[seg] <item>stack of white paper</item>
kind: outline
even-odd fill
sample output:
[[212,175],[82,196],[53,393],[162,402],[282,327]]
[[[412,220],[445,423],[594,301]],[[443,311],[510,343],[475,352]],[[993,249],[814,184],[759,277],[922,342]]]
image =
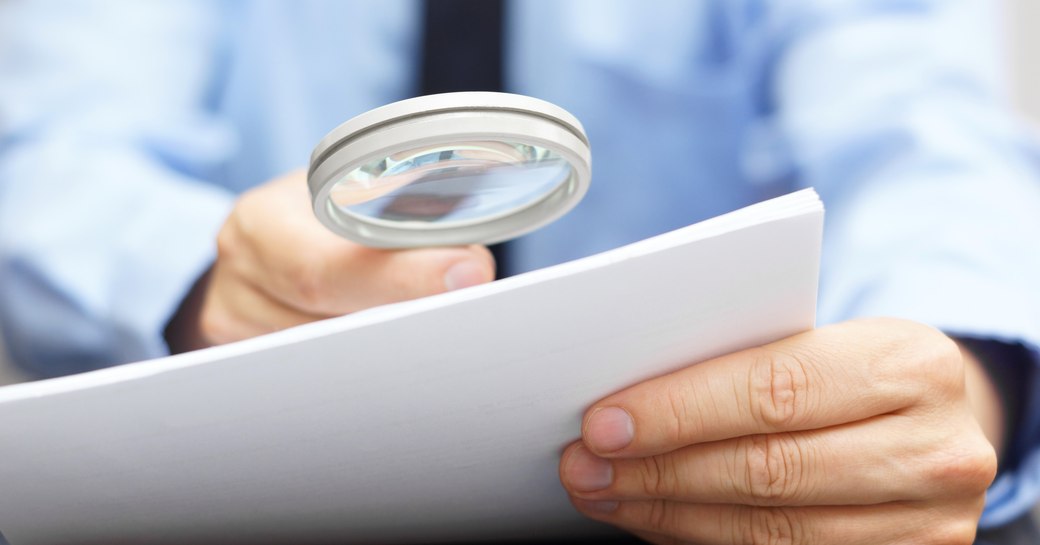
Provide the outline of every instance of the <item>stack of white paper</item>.
[[558,454],[579,435],[581,413],[595,400],[627,386],[727,352],[769,342],[813,327],[823,212],[816,194],[808,189],[603,254],[475,288],[350,315],[227,346],[65,378],[0,388],[0,529],[13,545],[159,543],[393,543],[565,537],[606,531],[573,511],[557,479]]

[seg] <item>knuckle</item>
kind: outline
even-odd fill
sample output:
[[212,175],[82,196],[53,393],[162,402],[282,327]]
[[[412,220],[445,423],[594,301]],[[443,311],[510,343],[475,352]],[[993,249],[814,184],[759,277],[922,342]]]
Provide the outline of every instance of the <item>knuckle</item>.
[[233,214],[226,221],[218,233],[216,240],[216,247],[218,259],[225,260],[232,258],[237,255],[240,245],[238,232],[235,225],[236,219]]
[[975,541],[977,530],[977,520],[959,516],[956,520],[942,519],[938,524],[920,531],[919,542],[931,545],[972,545]]
[[985,492],[996,478],[998,470],[998,458],[995,448],[987,441],[980,441],[981,445],[976,449],[973,460],[973,469],[971,473],[971,477],[979,492]]
[[938,331],[929,328],[929,336],[924,337],[920,345],[921,354],[920,361],[927,362],[925,368],[929,376],[924,378],[934,385],[941,385],[947,389],[962,390],[964,386],[964,369],[963,358],[959,346],[950,338]]
[[647,525],[655,531],[670,535],[678,534],[682,530],[676,515],[676,511],[670,503],[663,500],[655,500],[650,502],[647,514]]
[[808,412],[809,375],[806,363],[797,355],[771,352],[762,354],[751,367],[750,388],[751,416],[768,429],[784,429],[796,422]]
[[676,445],[685,443],[689,438],[697,435],[696,430],[704,427],[696,425],[701,414],[690,407],[686,390],[681,384],[673,382],[668,384],[665,397],[667,401],[669,422],[668,430],[670,443]]
[[972,441],[966,441],[962,444],[938,450],[930,457],[924,461],[926,478],[936,489],[950,492],[951,488],[965,495],[982,496],[995,478],[997,471],[997,456],[990,442],[980,438]]
[[806,539],[802,528],[797,518],[793,512],[782,508],[753,508],[748,510],[747,521],[744,527],[741,543],[745,545],[798,545],[809,543]]
[[889,320],[885,338],[878,341],[878,351],[883,360],[884,375],[891,381],[901,382],[912,381],[921,392],[935,392],[937,387],[948,388],[956,388],[963,384],[963,364],[959,347],[952,339],[931,326],[903,320]]
[[261,210],[263,210],[261,193],[258,188],[253,188],[241,194],[235,203],[231,211],[226,224],[241,234],[248,236],[251,234],[255,234],[255,230],[258,225],[255,220],[264,216]]
[[287,265],[286,272],[288,285],[293,299],[300,308],[308,310],[318,310],[325,302],[325,288],[321,265],[318,261],[307,259],[298,259]]
[[948,542],[952,545],[972,545],[975,541],[977,530],[977,520],[961,519],[947,525],[947,528],[950,533]]
[[643,491],[649,498],[661,498],[674,496],[675,483],[678,482],[674,464],[667,456],[653,456],[642,459]]
[[946,362],[959,362],[962,358],[960,347],[953,339],[939,331],[929,328],[933,345],[934,345],[935,355],[938,360]]
[[207,304],[202,307],[199,317],[198,327],[205,342],[215,345],[222,344],[235,341],[240,339],[239,328],[235,322],[227,312],[214,309],[212,305]]
[[796,502],[806,495],[805,478],[809,473],[805,466],[809,458],[793,435],[788,434],[746,436],[740,440],[740,448],[746,461],[745,470],[744,489],[740,495],[744,495],[747,502],[756,505],[784,505]]

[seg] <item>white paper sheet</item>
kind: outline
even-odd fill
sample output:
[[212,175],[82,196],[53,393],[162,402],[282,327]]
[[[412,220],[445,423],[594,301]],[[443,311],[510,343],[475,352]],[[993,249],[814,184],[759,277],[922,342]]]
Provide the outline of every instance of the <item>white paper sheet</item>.
[[223,347],[59,379],[0,388],[0,529],[13,545],[157,543],[418,543],[594,535],[607,529],[583,519],[569,504],[556,476],[559,453],[579,435],[581,412],[595,400],[627,386],[717,355],[779,339],[813,327],[823,212],[815,193],[809,189],[597,256],[470,289],[354,314]]

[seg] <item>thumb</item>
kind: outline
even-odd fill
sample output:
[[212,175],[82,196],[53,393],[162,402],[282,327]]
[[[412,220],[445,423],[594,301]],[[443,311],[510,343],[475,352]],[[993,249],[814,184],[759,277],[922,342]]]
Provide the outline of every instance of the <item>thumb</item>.
[[444,273],[444,286],[447,291],[452,291],[487,283],[494,279],[496,267],[493,255],[483,246],[475,246],[471,252],[475,255],[471,258],[466,258],[453,262]]
[[375,306],[418,298],[486,283],[492,281],[495,275],[495,263],[491,252],[484,246],[473,245],[468,247],[430,248],[399,250],[360,249],[336,272],[335,268],[329,271],[331,277],[325,280],[324,301],[311,301],[326,308],[308,309],[333,314],[353,312]]

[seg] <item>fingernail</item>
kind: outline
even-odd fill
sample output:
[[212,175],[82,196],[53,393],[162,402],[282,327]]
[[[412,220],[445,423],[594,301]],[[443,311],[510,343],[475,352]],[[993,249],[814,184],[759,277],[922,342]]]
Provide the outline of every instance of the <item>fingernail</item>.
[[486,268],[475,261],[471,260],[466,260],[455,264],[449,268],[445,275],[444,281],[447,291],[453,291],[481,284],[487,282],[487,277]]
[[613,468],[611,462],[595,456],[586,448],[578,446],[568,459],[564,473],[564,477],[569,487],[578,492],[591,492],[607,488],[613,482]]
[[593,513],[608,514],[614,512],[619,506],[619,502],[615,501],[594,501],[577,498],[572,498],[572,501],[579,510],[588,513]]
[[606,407],[594,411],[586,423],[582,439],[594,450],[598,452],[614,452],[627,446],[634,440],[634,423],[628,412],[618,407]]

